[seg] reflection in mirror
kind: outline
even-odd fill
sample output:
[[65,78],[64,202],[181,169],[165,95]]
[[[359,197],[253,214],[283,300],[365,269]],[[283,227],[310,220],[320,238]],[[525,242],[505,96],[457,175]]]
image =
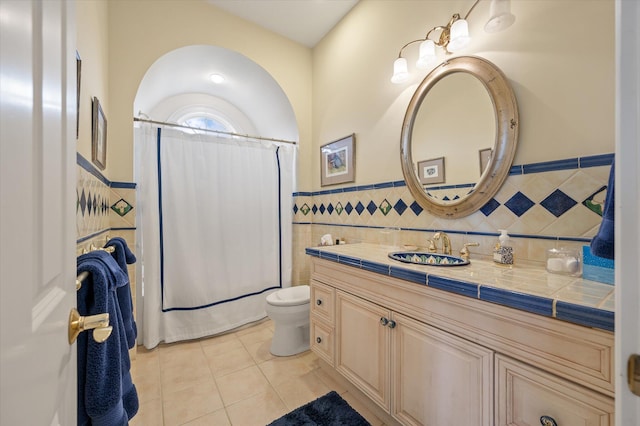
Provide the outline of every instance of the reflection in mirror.
[[[479,152],[487,149],[492,150],[495,140],[495,115],[491,98],[481,81],[473,75],[466,73],[455,73],[446,76],[431,89],[418,108],[411,138],[411,150],[416,168],[423,160],[444,157],[446,174],[436,183],[423,185],[430,196],[445,202],[456,200],[467,195],[479,180],[482,173]],[[416,170],[423,177],[423,170]],[[421,179],[421,183],[429,182]]]
[[462,56],[445,61],[428,74],[415,91],[406,112],[401,135],[401,158],[403,174],[408,188],[418,203],[430,213],[440,217],[453,218],[468,216],[482,207],[495,195],[508,175],[516,150],[519,120],[516,99],[508,80],[499,68],[483,58]]

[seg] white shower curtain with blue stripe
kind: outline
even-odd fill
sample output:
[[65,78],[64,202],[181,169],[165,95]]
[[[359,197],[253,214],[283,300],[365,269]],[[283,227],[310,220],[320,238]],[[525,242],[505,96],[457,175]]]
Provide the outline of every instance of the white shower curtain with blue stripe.
[[217,334],[265,317],[265,298],[270,291],[291,285],[291,243],[292,199],[296,146],[262,141],[234,139],[213,134],[190,133],[170,128],[159,128],[144,124],[135,129],[135,155],[137,191],[137,225],[142,271],[143,297],[140,337],[145,347],[152,348],[162,341],[166,343]]

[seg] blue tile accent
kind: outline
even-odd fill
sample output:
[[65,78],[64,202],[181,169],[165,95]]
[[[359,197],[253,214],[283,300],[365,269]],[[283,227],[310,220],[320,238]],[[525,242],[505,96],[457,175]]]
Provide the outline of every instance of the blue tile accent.
[[393,183],[393,187],[402,187],[406,186],[406,182],[403,180],[399,181],[395,181],[391,183]]
[[368,212],[372,215],[376,212],[377,208],[376,204],[372,201],[370,201],[366,208]]
[[315,215],[317,213],[318,209],[316,205],[317,204],[314,204],[311,210],[312,210],[313,214]]
[[567,159],[553,161],[530,164],[523,165],[524,174],[545,172],[559,170],[578,169],[578,158],[571,158]]
[[334,208],[332,204],[330,202],[328,206],[327,205],[327,210],[330,215],[331,215],[334,210]]
[[297,204],[294,203],[293,210],[293,211],[295,215],[298,211],[299,210]]
[[361,268],[376,273],[385,275],[389,275],[390,273],[390,267],[389,265],[381,264],[380,263],[363,260],[361,262]]
[[363,204],[359,201],[356,206],[355,209],[359,216],[360,215],[361,215],[365,208]]
[[291,195],[293,195],[293,197],[304,196],[311,196],[314,194],[311,192],[295,192]]
[[432,275],[428,275],[428,286],[438,289],[463,295],[468,297],[477,298],[478,292],[478,284],[464,282]]
[[521,293],[513,291],[483,286],[480,286],[480,299],[483,300],[534,313],[547,316],[552,316],[552,308],[553,300],[548,298]]
[[335,262],[339,262],[339,257],[337,254],[329,252],[319,251],[320,257],[320,258],[325,259],[327,259]]
[[423,210],[423,209],[415,200],[410,206],[410,208],[414,213],[417,216],[419,216]]
[[500,206],[499,202],[493,198],[483,206],[480,210],[485,216],[489,216],[492,212]]
[[577,202],[563,192],[561,190],[557,189],[540,203],[543,207],[555,216],[559,217],[567,211],[577,204]]
[[110,186],[111,188],[126,189],[136,189],[137,184],[136,183],[126,182],[111,182]]
[[426,285],[427,281],[427,276],[426,272],[411,270],[399,267],[391,266],[390,269],[390,276],[408,281],[414,282],[419,284]]
[[519,217],[531,208],[535,203],[519,191],[505,203],[506,207]]
[[357,186],[357,190],[360,191],[370,190],[374,189],[374,184],[369,184],[365,185]]
[[319,250],[311,248],[305,248],[305,252],[308,256],[309,255],[316,257],[320,257],[320,253]]
[[606,311],[594,308],[567,303],[559,300],[556,304],[556,318],[568,321],[590,327],[598,328],[614,332],[615,316],[614,312]]
[[344,208],[348,215],[350,215],[354,208],[350,202],[347,202],[346,206]]
[[377,189],[389,188],[393,187],[393,182],[382,182],[384,183],[373,184],[374,188]]
[[579,164],[580,168],[584,168],[600,166],[610,166],[614,160],[615,154],[603,154],[601,155],[597,155],[585,157],[581,157],[579,160]]
[[338,259],[339,263],[359,268],[361,267],[361,260],[358,258],[350,257],[352,256],[339,255]]
[[356,187],[349,187],[347,188],[343,188],[343,192],[345,193],[350,192],[354,192],[358,191],[358,188]]
[[519,175],[524,174],[523,167],[522,165],[515,165],[510,168],[509,175]]
[[324,214],[325,210],[326,210],[324,205],[322,202],[319,208],[321,214]]
[[94,176],[104,184],[107,186],[111,186],[111,182],[88,160],[78,153],[76,159],[78,165]]
[[399,199],[393,207],[400,216],[403,214],[407,207],[407,206],[402,199]]

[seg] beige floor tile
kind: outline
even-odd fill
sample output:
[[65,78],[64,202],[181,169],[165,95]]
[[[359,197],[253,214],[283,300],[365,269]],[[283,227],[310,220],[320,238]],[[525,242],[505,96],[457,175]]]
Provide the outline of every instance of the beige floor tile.
[[270,353],[271,340],[261,342],[257,342],[246,346],[247,351],[248,351],[256,363],[260,363],[274,358],[276,357]]
[[341,394],[347,391],[347,388],[334,379],[329,375],[322,369],[317,369],[313,371],[319,379],[329,388]]
[[260,342],[269,341],[273,338],[273,331],[268,327],[264,327],[264,326],[253,332],[240,335],[237,336],[242,342],[245,346]]
[[295,377],[298,377],[312,371],[313,368],[301,358],[293,356],[294,357],[276,357],[270,360],[257,364],[272,385],[275,386]]
[[139,375],[141,374],[132,375],[132,379],[135,385],[137,391],[139,402],[142,403],[152,400],[161,399],[161,386],[160,374],[159,370],[155,374]]
[[293,410],[328,393],[331,389],[326,386],[313,371],[298,377],[292,378],[274,387],[277,392],[285,404],[289,411]]
[[147,401],[140,404],[138,412],[129,422],[129,426],[156,426],[163,425],[163,407],[160,398],[155,400]]
[[225,406],[228,406],[257,394],[265,392],[272,388],[258,367],[254,365],[239,371],[215,378],[217,384]]
[[255,364],[251,356],[244,347],[232,350],[223,354],[213,355],[209,357],[208,365],[215,377],[225,375],[251,366]]
[[198,418],[183,424],[185,426],[232,426],[226,412],[223,408],[214,412]]
[[169,394],[163,394],[164,399],[163,403],[164,411],[164,426],[170,426],[180,425],[189,421],[194,420],[204,415],[209,414],[223,407],[222,401],[216,385],[213,380],[202,382],[186,389]]
[[288,412],[284,404],[274,390],[269,391],[252,397],[227,407],[227,412],[233,425],[242,426],[263,426],[282,416]]
[[160,355],[160,365],[161,369],[176,367],[187,367],[194,364],[201,364],[206,362],[206,358],[202,348],[200,345],[193,345],[189,344],[183,350],[173,347],[168,351],[161,350]]
[[223,355],[231,351],[243,348],[244,347],[242,343],[236,335],[224,335],[220,339],[214,338],[215,339],[210,339],[202,345],[202,349],[205,355],[209,359],[218,355]]
[[255,332],[263,328],[269,328],[273,329],[273,322],[267,317],[261,320],[260,320],[241,328],[234,333],[240,336]]
[[182,390],[201,382],[213,382],[213,377],[209,368],[205,362],[200,364],[196,364],[184,366],[180,365],[175,367],[165,368],[161,369],[161,382],[163,393],[164,395]]

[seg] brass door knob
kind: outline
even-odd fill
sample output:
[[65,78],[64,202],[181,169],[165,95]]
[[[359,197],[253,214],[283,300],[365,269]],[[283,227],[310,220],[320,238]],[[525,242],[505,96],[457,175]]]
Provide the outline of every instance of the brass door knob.
[[94,339],[100,343],[105,341],[111,333],[112,327],[109,326],[109,314],[105,313],[91,316],[80,316],[76,308],[72,308],[69,316],[68,337],[69,344],[73,344],[76,340],[80,332],[92,329],[98,329],[102,331],[94,332]]

